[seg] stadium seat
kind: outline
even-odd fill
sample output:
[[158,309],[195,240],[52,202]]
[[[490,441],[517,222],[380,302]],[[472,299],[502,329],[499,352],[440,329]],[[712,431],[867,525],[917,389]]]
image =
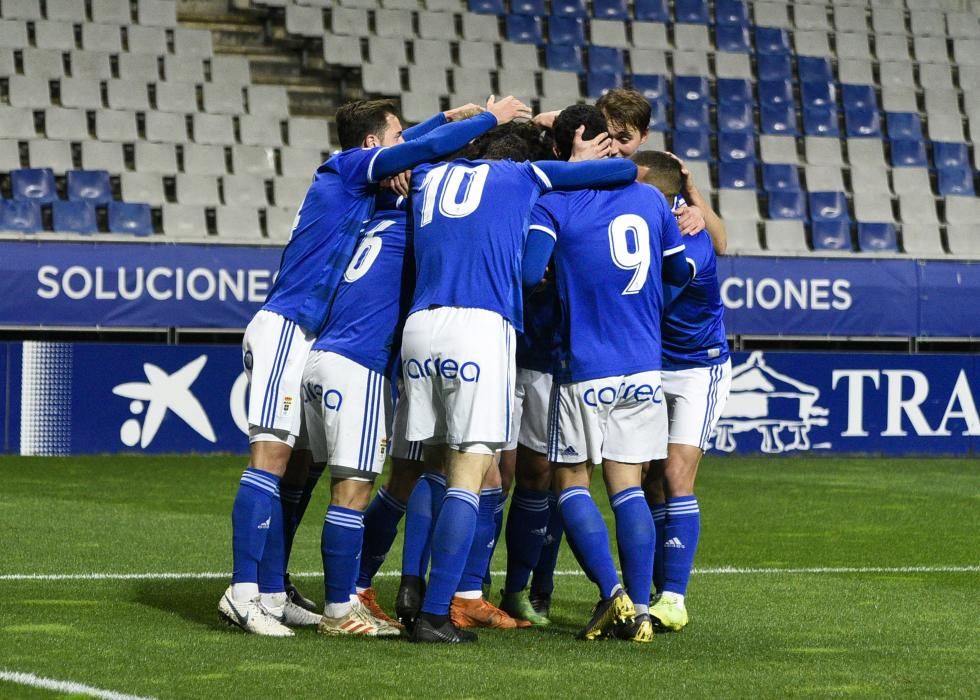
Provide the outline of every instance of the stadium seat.
[[506,21],[506,37],[508,41],[519,43],[525,43],[540,44],[544,43],[541,26],[541,22],[539,18],[512,14],[507,16]]
[[[592,7],[592,16],[597,19],[623,20],[624,21],[629,19],[626,0],[593,0]],[[645,19],[647,18],[637,16],[636,19]]]
[[941,196],[975,196],[974,176],[970,167],[954,166],[952,167],[942,167],[937,170],[938,182],[938,191]]
[[184,173],[179,173],[176,178],[176,197],[178,203],[188,205],[215,206],[221,204],[221,199],[219,193],[218,177],[211,175],[200,175]]
[[809,136],[836,137],[840,135],[838,124],[838,112],[834,106],[817,106],[809,105],[804,108],[803,113],[804,133]]
[[32,140],[28,143],[29,167],[50,167],[56,174],[62,174],[74,167],[70,143],[66,141],[50,140]]
[[980,258],[980,224],[976,223],[962,223],[947,226],[947,239],[950,253],[956,255],[969,256],[975,258]]
[[[668,23],[672,21],[667,6],[667,0],[634,0],[634,19],[641,21]],[[622,5],[625,14],[625,3],[617,0],[613,0],[610,4],[617,8]],[[608,0],[601,0],[600,5],[604,5]],[[597,9],[594,16],[600,16]],[[624,16],[616,18],[625,19],[627,18]]]
[[674,120],[674,124],[677,129],[690,130],[706,130],[710,128],[709,119],[709,108],[707,102],[689,101],[675,101]]
[[883,197],[879,194],[856,191],[853,197],[854,214],[856,221],[876,223],[894,221],[894,216],[891,199]]
[[496,17],[476,14],[472,13],[463,13],[463,36],[466,40],[479,41],[499,41],[500,36],[499,25]]
[[549,21],[549,44],[560,45],[581,46],[586,43],[583,19],[576,17],[552,17]]
[[719,105],[722,106],[727,103],[738,103],[753,104],[754,100],[752,90],[752,84],[750,80],[742,79],[719,79],[716,84],[718,96]]
[[754,131],[754,125],[752,103],[740,102],[720,98],[717,111],[718,127],[719,132],[743,132],[750,133]]
[[666,98],[667,90],[667,82],[664,76],[660,75],[642,75],[634,74],[632,78],[632,88],[640,92],[649,101],[661,100]]
[[623,86],[623,78],[622,74],[607,73],[597,73],[589,72],[586,77],[587,96],[593,98],[598,98],[613,89],[619,88]]
[[86,21],[86,9],[83,5],[79,5],[77,0],[48,0],[46,4],[47,10],[46,16],[50,20],[75,23],[82,23]]
[[92,0],[92,19],[96,22],[124,25],[128,25],[132,23],[131,10],[129,0]]
[[146,26],[153,26],[171,28],[176,26],[176,3],[169,0],[138,0],[137,9],[137,20],[138,24]]
[[[805,168],[806,190],[811,192],[844,191],[842,171],[839,167],[822,165],[807,165]],[[854,170],[852,170],[852,181],[855,177]],[[811,204],[811,211],[814,209]]]
[[845,115],[846,135],[850,138],[881,138],[880,115],[876,108],[858,107],[845,107]]
[[925,167],[929,163],[926,154],[925,144],[921,141],[904,139],[894,139],[890,141],[891,147],[891,162],[893,167]]
[[791,58],[788,53],[777,53],[773,54],[761,54],[757,55],[757,77],[760,81],[765,80],[791,80],[793,76]]
[[773,219],[793,219],[802,220],[806,218],[806,201],[803,192],[781,191],[769,192],[768,209],[768,218]]
[[584,71],[581,49],[577,46],[547,45],[545,58],[547,68],[554,70],[567,71],[579,73]]
[[787,54],[791,53],[789,38],[788,33],[783,29],[778,28],[757,26],[755,30],[755,45],[757,54]]
[[630,53],[632,71],[636,73],[649,75],[653,74],[660,75],[668,74],[668,70],[665,51],[658,49],[633,49]]
[[155,86],[155,102],[157,110],[168,112],[191,113],[198,111],[196,87],[193,83],[166,82],[158,82]]
[[223,203],[227,205],[244,206],[263,206],[268,203],[268,199],[264,181],[258,177],[247,175],[226,175],[222,180]]
[[570,17],[583,18],[588,16],[587,9],[587,4],[585,0],[554,0],[551,4],[551,12],[552,18],[561,17]]
[[720,189],[748,189],[755,190],[756,184],[755,161],[747,159],[738,161],[720,162],[718,166]]
[[171,144],[163,144],[144,142],[136,142],[134,149],[134,157],[136,169],[141,172],[148,172],[172,175],[178,171],[175,145]]
[[799,161],[796,139],[791,136],[781,135],[762,135],[760,138],[760,144],[761,158],[764,163],[780,163],[796,165]]
[[469,0],[467,5],[469,12],[483,14],[504,15],[506,11],[502,0]]
[[754,161],[756,156],[755,151],[755,143],[753,134],[746,132],[721,132],[718,137],[718,159],[722,162],[731,162],[743,160]]
[[802,83],[801,88],[801,102],[804,107],[831,107],[837,104],[835,87],[832,82],[814,81],[805,78]]
[[890,223],[858,223],[858,239],[859,249],[863,252],[898,252],[895,226]]
[[926,192],[932,193],[932,189],[929,170],[925,168],[920,168],[909,167],[905,168],[896,168],[891,171],[894,192],[899,195],[905,195],[913,193]]
[[906,253],[920,257],[941,257],[945,255],[942,245],[942,240],[938,226],[934,224],[905,223],[902,227],[902,248]]
[[22,166],[19,145],[17,141],[9,140],[0,140],[0,167],[3,171],[18,169]]
[[748,28],[743,25],[718,25],[715,29],[715,45],[718,51],[733,53],[749,53],[751,50],[750,38]]
[[618,21],[593,19],[590,23],[590,35],[591,39],[590,43],[595,46],[613,47],[623,49],[628,48],[631,44],[627,38],[626,23]]
[[48,79],[14,75],[9,77],[8,90],[9,102],[11,106],[36,109],[43,109],[51,104]]
[[746,3],[741,0],[717,0],[715,4],[714,11],[715,23],[718,25],[734,25],[745,26],[751,24]]
[[937,168],[954,168],[969,167],[969,154],[967,145],[963,143],[932,142],[933,165]]
[[275,205],[291,207],[295,211],[302,202],[310,185],[309,178],[291,177],[278,177],[274,179],[273,188]]
[[787,219],[766,221],[765,226],[766,249],[771,252],[790,254],[806,254],[809,250],[807,245],[804,225],[802,221]]
[[99,81],[80,78],[63,78],[60,82],[60,91],[61,103],[63,107],[76,108],[91,110],[103,109],[103,105],[100,85]]
[[119,78],[127,80],[142,80],[146,82],[151,82],[159,80],[161,76],[157,56],[131,53],[123,53],[118,56],[118,68]]
[[119,110],[100,110],[96,112],[95,129],[96,137],[100,140],[106,141],[129,142],[137,140],[138,135],[136,115],[133,111]]
[[833,74],[830,59],[825,57],[799,56],[797,62],[797,67],[799,75],[807,82],[829,83],[833,83]]
[[[728,236],[728,250],[729,254],[744,253],[756,253],[762,250],[759,236],[757,219],[738,220],[729,218],[726,222],[726,229]],[[747,194],[740,192],[728,191],[721,194]]]
[[709,133],[705,131],[690,131],[674,130],[672,152],[684,160],[711,160],[711,154]]
[[205,208],[200,206],[193,206],[174,204],[165,204],[162,208],[162,217],[163,231],[165,235],[186,238],[201,238],[208,236]]
[[148,236],[153,234],[152,216],[149,204],[112,201],[108,206],[108,228],[110,233],[122,233],[140,236]]
[[811,226],[811,237],[814,250],[825,251],[853,250],[853,243],[851,238],[849,221],[843,220],[835,221],[815,221]]
[[657,132],[667,131],[670,127],[667,114],[667,104],[666,99],[650,101],[651,109],[651,113],[650,130]]
[[252,207],[230,206],[216,207],[216,226],[219,237],[226,239],[234,239],[253,240],[262,238],[262,232],[259,224],[258,211]]
[[760,109],[761,130],[763,134],[774,135],[793,135],[797,134],[796,119],[796,107],[790,103],[780,104],[763,104]]
[[849,107],[868,108],[877,109],[877,100],[875,94],[874,87],[869,85],[858,85],[846,84],[841,86],[841,95],[842,103],[845,108]]
[[42,230],[40,205],[34,201],[0,200],[0,230],[24,233],[34,233]]
[[675,104],[685,101],[701,101],[706,102],[710,101],[710,88],[706,77],[678,75],[673,82],[673,91]]
[[935,200],[930,189],[926,189],[899,194],[899,220],[905,223],[938,225],[938,219]]
[[705,0],[675,0],[674,17],[676,23],[701,24],[705,25],[709,23],[708,4]]
[[674,75],[691,76],[708,76],[711,72],[708,57],[708,52],[701,50],[691,51],[678,50],[673,53]]
[[844,192],[828,192],[810,191],[808,196],[810,215],[814,222],[831,221],[849,221],[848,204]]
[[797,192],[802,191],[797,166],[783,163],[766,163],[762,165],[763,179],[763,187],[767,192],[786,191]]
[[838,78],[840,83],[844,85],[868,85],[875,82],[872,70],[872,63],[870,59],[860,58],[838,58]]
[[792,83],[788,80],[760,80],[758,84],[759,99],[760,105],[794,104]]
[[750,189],[743,190],[721,189],[719,195],[720,215],[726,219],[734,221],[759,221],[758,203],[756,193]]
[[[218,145],[231,145],[235,142],[234,129],[231,117],[227,115],[216,115],[199,113],[193,115],[192,124],[195,143]],[[245,141],[243,136],[243,144]]]
[[95,205],[86,201],[54,201],[52,205],[52,227],[54,232],[64,232],[84,234],[93,234],[98,232]]
[[13,199],[31,201],[41,204],[49,203],[58,198],[52,168],[28,168],[12,171],[10,175],[11,189]]
[[[128,51],[132,53],[147,54],[154,56],[161,56],[168,52],[166,31],[164,28],[135,25],[130,25],[126,30]],[[84,33],[83,35],[83,46],[84,44]],[[112,49],[106,49],[114,52]]]
[[108,80],[107,85],[107,101],[110,109],[115,110],[145,111],[149,109],[149,101],[146,83],[141,81],[125,80]]
[[622,74],[625,70],[625,66],[623,52],[619,49],[601,46],[593,46],[589,48],[589,72],[594,73],[611,73]]
[[841,150],[841,144],[839,139],[831,138],[807,136],[804,142],[806,163],[817,165],[830,165],[843,166],[843,158]]
[[122,144],[87,140],[81,143],[81,164],[83,168],[90,170],[105,170],[111,173],[121,172],[125,169],[123,148]]
[[459,43],[459,62],[460,66],[470,68],[483,68],[488,70],[496,67],[497,64],[494,45],[489,42],[481,42],[461,40]]
[[106,171],[74,170],[68,172],[66,177],[67,187],[67,198],[71,201],[86,201],[96,205],[106,204],[112,200],[112,192],[109,175]]

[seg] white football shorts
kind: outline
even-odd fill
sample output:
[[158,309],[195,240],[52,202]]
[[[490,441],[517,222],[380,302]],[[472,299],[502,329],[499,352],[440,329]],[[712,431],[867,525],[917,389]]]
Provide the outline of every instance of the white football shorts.
[[519,443],[530,449],[543,454],[547,454],[548,424],[548,415],[553,379],[552,374],[527,369],[517,368],[515,396],[511,428],[511,440],[504,449],[514,451]]
[[410,441],[406,439],[407,421],[407,403],[403,383],[400,379],[398,385],[398,399],[395,404],[391,439],[389,447],[389,453],[392,458],[413,461],[423,461],[422,443],[417,441]]
[[386,457],[392,412],[390,382],[384,375],[369,369],[339,354],[314,350],[309,356],[303,378],[303,393],[307,431],[314,462],[328,465],[334,477],[371,481],[382,472]]
[[455,307],[439,307],[415,312],[406,320],[402,346],[402,372],[407,403],[407,421],[406,438],[411,441],[423,441],[427,444],[444,444],[459,450],[489,454],[505,447],[510,440],[516,368],[514,355],[515,333],[510,323],[499,314],[486,310]]
[[615,376],[555,386],[552,392],[548,458],[555,463],[575,464],[586,461],[596,464],[606,459],[633,464],[667,457],[667,413],[659,371],[649,371],[630,375]]
[[243,362],[249,384],[249,393],[247,413],[250,442],[273,441],[295,446],[302,429],[303,415],[301,395],[301,381],[306,360],[315,337],[307,333],[295,323],[274,312],[260,310],[247,326],[242,343]]
[[711,435],[722,413],[730,391],[732,370],[729,360],[724,363],[708,367],[698,367],[673,371],[662,371],[661,376],[669,419],[669,442],[695,446],[702,450],[706,449]]

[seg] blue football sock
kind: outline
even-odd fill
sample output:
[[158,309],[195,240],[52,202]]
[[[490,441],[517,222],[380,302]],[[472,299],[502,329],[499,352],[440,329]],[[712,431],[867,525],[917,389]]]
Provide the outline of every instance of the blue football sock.
[[483,580],[484,584],[489,587],[492,583],[491,568],[493,555],[496,549],[499,544],[504,522],[504,514],[506,507],[507,496],[501,492],[494,514],[494,534],[490,549],[489,556],[487,560],[487,566]]
[[548,492],[525,489],[519,487],[515,490],[507,521],[506,533],[507,549],[507,569],[504,588],[504,593],[515,593],[521,591],[527,586],[532,571],[540,559],[550,517],[549,496]]
[[325,585],[325,601],[329,604],[347,603],[354,589],[358,568],[358,559],[361,551],[364,529],[364,513],[356,510],[331,505],[328,509],[324,522],[321,543]]
[[666,499],[666,512],[664,552],[664,591],[685,595],[698,543],[700,526],[700,514],[697,499],[694,495]]
[[453,596],[457,590],[473,541],[479,515],[480,496],[464,489],[448,488],[432,536],[432,565],[427,589],[421,611],[433,615],[447,615]]
[[610,499],[616,521],[616,535],[624,585],[629,596],[636,604],[647,605],[650,599],[654,559],[655,533],[653,520],[641,487],[630,487],[619,492]]
[[258,581],[260,593],[277,593],[285,591],[285,575],[286,559],[285,536],[283,521],[283,511],[281,501],[277,498],[272,502],[270,510],[270,520],[265,547],[258,568]]
[[397,527],[405,512],[406,506],[388,493],[385,489],[381,487],[365,512],[364,523],[364,541],[357,583],[358,588],[371,588],[373,578],[383,563],[397,534]]
[[478,517],[472,542],[457,590],[461,592],[481,591],[495,544],[495,515],[497,507],[501,499],[501,488],[494,488],[482,489],[479,496]]
[[280,499],[282,508],[285,551],[285,564],[287,568],[296,531],[301,518],[299,511],[305,489],[301,487],[288,486],[280,485]]
[[269,530],[272,524],[272,506],[279,501],[279,476],[250,467],[243,472],[232,510],[233,583],[259,583],[259,565],[265,551]]
[[431,533],[446,490],[446,483],[444,475],[433,473],[424,473],[416,484],[407,504],[402,566],[402,575],[416,576],[424,578],[429,566]]
[[608,532],[600,512],[587,489],[583,487],[570,487],[560,492],[558,502],[566,534],[574,553],[587,576],[599,587],[600,595],[603,599],[611,597],[619,582],[609,545]]
[[534,568],[531,586],[531,593],[550,594],[554,591],[554,573],[556,569],[558,556],[564,532],[560,511],[557,504],[557,496],[549,492],[549,518],[546,533],[538,562]]
[[666,530],[665,526],[666,514],[666,504],[660,503],[651,507],[651,514],[654,522],[656,538],[656,543],[654,553],[653,580],[654,590],[659,593],[663,591],[664,577],[664,544],[666,540]]

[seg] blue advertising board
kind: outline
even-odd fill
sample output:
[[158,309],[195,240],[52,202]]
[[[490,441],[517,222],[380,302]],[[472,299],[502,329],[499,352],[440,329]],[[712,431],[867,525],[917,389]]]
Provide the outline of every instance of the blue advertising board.
[[928,337],[975,337],[980,336],[980,263],[965,263],[938,261],[922,261],[917,264],[920,299],[920,317],[918,335]]
[[[0,346],[0,362],[10,369],[8,416],[20,416],[15,420],[6,420],[5,451],[27,454],[245,452],[247,448],[246,401],[247,384],[238,347],[218,346],[107,345],[28,342]],[[733,354],[733,386],[710,444],[714,454],[803,454],[980,455],[980,358],[966,355],[930,355],[754,352]]]

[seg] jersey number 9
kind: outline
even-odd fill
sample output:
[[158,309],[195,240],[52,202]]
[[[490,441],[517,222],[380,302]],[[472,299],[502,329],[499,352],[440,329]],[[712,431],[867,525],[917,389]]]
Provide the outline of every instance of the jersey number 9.
[[649,227],[643,218],[634,214],[625,214],[617,217],[609,224],[608,231],[611,257],[615,265],[621,269],[634,271],[634,275],[622,293],[623,295],[636,294],[643,288],[649,274],[651,251],[650,253]]
[[424,194],[420,228],[432,222],[435,209],[436,200],[440,190],[439,213],[448,218],[462,218],[473,213],[479,206],[490,168],[488,164],[482,164],[472,167],[444,164],[433,169],[426,175],[421,187]]

